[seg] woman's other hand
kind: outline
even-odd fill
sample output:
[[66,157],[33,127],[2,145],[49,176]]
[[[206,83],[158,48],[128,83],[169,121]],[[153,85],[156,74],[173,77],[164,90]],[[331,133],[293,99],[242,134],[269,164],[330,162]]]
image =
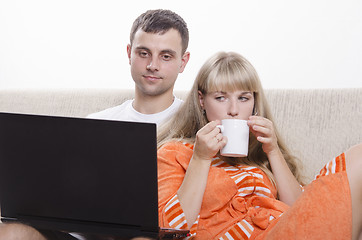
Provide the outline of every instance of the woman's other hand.
[[250,126],[250,131],[254,134],[256,138],[262,145],[263,151],[268,155],[273,153],[274,152],[279,151],[279,149],[273,123],[270,120],[263,117],[257,116],[250,116],[248,122],[249,128]]

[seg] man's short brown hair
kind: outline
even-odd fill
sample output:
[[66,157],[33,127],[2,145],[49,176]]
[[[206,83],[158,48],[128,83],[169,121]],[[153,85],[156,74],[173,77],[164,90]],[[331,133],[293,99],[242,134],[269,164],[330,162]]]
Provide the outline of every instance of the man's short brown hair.
[[130,35],[130,44],[132,45],[134,38],[136,32],[140,29],[148,33],[159,33],[163,34],[172,28],[179,32],[182,40],[182,54],[185,53],[188,46],[189,34],[186,22],[177,14],[169,10],[158,9],[156,10],[149,10],[139,16],[133,23]]

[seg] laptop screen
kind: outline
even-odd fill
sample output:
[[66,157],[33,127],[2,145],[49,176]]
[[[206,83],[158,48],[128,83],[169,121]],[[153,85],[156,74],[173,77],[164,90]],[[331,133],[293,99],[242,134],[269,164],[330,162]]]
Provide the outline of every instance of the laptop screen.
[[146,231],[158,232],[157,162],[156,124],[75,118],[44,116],[20,114],[0,113],[0,197],[2,220],[13,219],[28,222],[33,225],[44,219],[48,222],[61,222],[63,228],[68,228],[66,223],[75,224],[105,226]]

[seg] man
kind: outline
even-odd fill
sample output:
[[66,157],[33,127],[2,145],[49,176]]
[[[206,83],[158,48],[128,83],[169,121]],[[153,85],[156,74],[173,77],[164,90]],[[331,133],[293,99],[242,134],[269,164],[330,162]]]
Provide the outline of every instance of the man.
[[[189,35],[186,23],[180,16],[173,12],[168,10],[149,10],[139,16],[134,22],[131,30],[130,39],[130,44],[127,45],[127,52],[131,69],[131,74],[135,84],[135,96],[133,100],[129,100],[118,106],[104,110],[100,112],[91,114],[87,117],[92,118],[114,120],[121,120],[143,122],[149,122],[160,124],[171,116],[181,105],[182,101],[173,95],[173,90],[178,74],[183,72],[191,54],[186,51],[188,46]],[[48,240],[59,239],[89,239],[76,234],[70,235],[52,231],[41,231],[42,234],[28,226],[20,224],[4,224],[0,226],[0,239],[5,239],[9,240],[14,239]]]
[[87,116],[93,118],[113,120],[121,120],[143,122],[150,122],[160,124],[170,117],[181,105],[183,101],[173,96],[173,90],[175,82],[179,73],[182,73],[189,59],[190,55],[187,51],[189,36],[187,26],[183,19],[176,14],[168,10],[150,10],[139,16],[134,22],[131,30],[130,39],[130,44],[127,45],[127,52],[131,69],[131,74],[135,84],[135,96],[133,100],[129,100],[118,106]]

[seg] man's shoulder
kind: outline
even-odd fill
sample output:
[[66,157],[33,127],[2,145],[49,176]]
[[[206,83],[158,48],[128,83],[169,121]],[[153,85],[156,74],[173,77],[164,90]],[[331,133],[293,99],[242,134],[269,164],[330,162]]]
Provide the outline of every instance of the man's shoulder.
[[127,111],[127,109],[132,102],[134,100],[128,100],[119,105],[105,109],[101,111],[93,113],[88,115],[87,118],[101,119],[116,120],[118,119],[118,116],[122,115],[122,112]]

